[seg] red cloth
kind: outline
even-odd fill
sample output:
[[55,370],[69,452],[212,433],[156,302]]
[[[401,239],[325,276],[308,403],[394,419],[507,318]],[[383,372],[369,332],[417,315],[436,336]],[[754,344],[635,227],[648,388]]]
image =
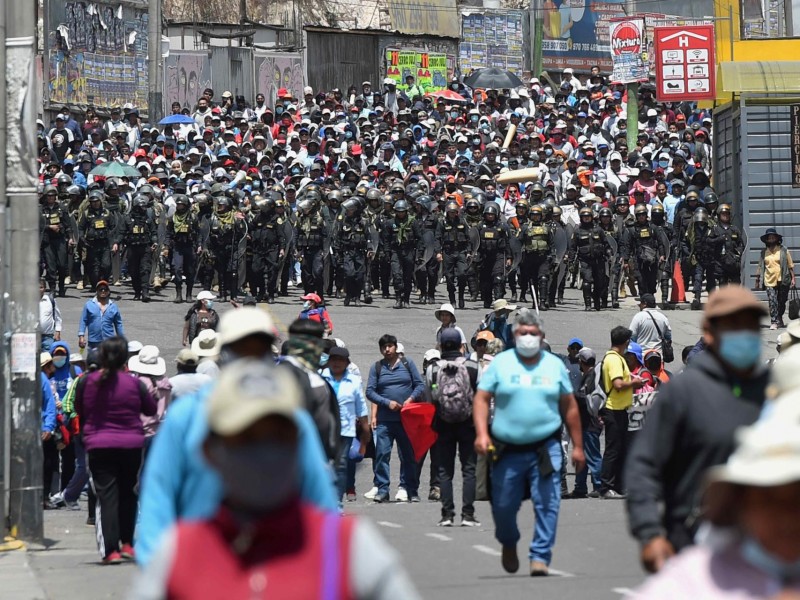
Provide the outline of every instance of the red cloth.
[[406,402],[403,406],[400,412],[401,422],[414,450],[415,460],[419,461],[432,446],[439,435],[432,428],[433,419],[435,414],[435,405],[427,403],[410,403]]

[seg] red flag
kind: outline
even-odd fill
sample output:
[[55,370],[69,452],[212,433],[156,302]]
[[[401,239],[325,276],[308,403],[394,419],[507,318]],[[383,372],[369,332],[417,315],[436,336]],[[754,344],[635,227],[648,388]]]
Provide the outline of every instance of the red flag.
[[439,435],[432,428],[432,424],[435,413],[435,405],[427,403],[410,403],[406,402],[401,409],[401,422],[414,450],[415,460],[419,461],[432,446]]

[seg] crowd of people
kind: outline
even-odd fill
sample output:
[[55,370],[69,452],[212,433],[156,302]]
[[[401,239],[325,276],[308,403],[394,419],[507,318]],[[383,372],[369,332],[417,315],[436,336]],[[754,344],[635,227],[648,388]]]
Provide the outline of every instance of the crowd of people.
[[[787,524],[800,486],[790,371],[800,330],[793,322],[782,335],[781,355],[769,369],[761,356],[760,320],[769,313],[771,328],[785,327],[783,317],[794,278],[792,257],[774,228],[764,233],[757,283],[768,291],[769,311],[739,281],[748,241],[710,185],[711,147],[710,114],[689,104],[655,103],[652,86],[643,85],[631,123],[639,132],[635,148],[627,145],[626,91],[594,70],[584,82],[565,69],[560,82],[532,80],[517,90],[469,89],[455,79],[449,86],[463,102],[405,93],[391,83],[317,94],[307,87],[302,100],[281,89],[274,107],[206,89],[194,108],[173,104],[171,120],[159,127],[142,123],[134,106],[113,109],[107,121],[94,111],[82,124],[64,108],[50,131],[41,123],[42,274],[41,291],[44,507],[76,509],[85,490],[103,564],[135,559],[142,568],[136,598],[254,597],[268,586],[279,597],[418,598],[418,593],[396,554],[366,520],[344,515],[347,502],[357,500],[355,470],[371,458],[373,487],[362,494],[375,503],[419,502],[426,459],[430,470],[428,500],[441,503],[440,527],[481,525],[476,503],[487,499],[504,570],[520,570],[518,510],[528,495],[536,511],[528,555],[530,576],[549,575],[562,498],[624,499],[644,568],[658,574],[645,584],[644,597],[675,597],[675,590],[704,589],[706,598],[733,597],[714,571],[721,563],[750,594],[799,586],[800,539]],[[441,326],[419,366],[392,332],[380,337],[375,363],[362,371],[338,338],[327,305],[338,297],[346,308],[372,302],[378,292],[398,309],[427,304]],[[640,311],[628,326],[610,328],[608,350],[600,353],[573,337],[564,356],[550,350],[541,312],[562,305],[566,284],[580,286],[586,311],[618,307],[622,296],[636,296]],[[188,304],[173,378],[157,347],[126,340],[120,304],[110,294],[129,278],[134,300],[149,302],[156,291],[174,285],[174,302]],[[691,309],[704,310],[698,344],[683,349],[681,374],[668,370],[675,359],[668,310],[683,289],[693,291]],[[76,327],[83,355],[70,352],[56,299],[72,284],[91,293]],[[303,307],[282,341],[268,312],[256,306],[289,294],[289,285],[302,289]],[[479,325],[457,321],[468,301],[487,310]],[[463,477],[460,515],[453,493],[457,455]],[[735,531],[723,544],[711,534],[724,525]],[[392,446],[398,446],[399,474],[391,476]],[[568,463],[575,468],[574,488],[568,490]],[[535,171],[514,182],[514,171]]]

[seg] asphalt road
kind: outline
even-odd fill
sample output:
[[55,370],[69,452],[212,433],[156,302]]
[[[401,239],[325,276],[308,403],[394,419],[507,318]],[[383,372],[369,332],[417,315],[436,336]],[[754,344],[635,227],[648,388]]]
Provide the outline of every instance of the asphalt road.
[[[563,500],[553,562],[554,576],[534,579],[527,576],[526,549],[534,526],[531,503],[524,504],[519,517],[523,537],[519,547],[521,562],[520,574],[511,577],[502,570],[488,503],[477,503],[477,516],[483,526],[476,528],[438,528],[439,504],[427,501],[427,473],[420,488],[424,500],[418,504],[374,504],[361,497],[371,486],[372,472],[368,463],[359,467],[357,481],[358,501],[346,504],[346,510],[371,519],[398,551],[425,599],[482,599],[488,596],[510,598],[617,599],[644,579],[638,564],[636,545],[628,535],[622,502],[603,500]],[[135,569],[131,566],[100,567],[92,529],[85,526],[86,510],[80,511],[46,511],[47,548],[33,549],[21,558],[0,555],[0,578],[21,589],[13,598],[54,598],[68,595],[86,600],[124,597]],[[379,358],[377,340],[383,333],[394,333],[405,346],[406,354],[420,364],[423,352],[434,345],[434,334],[438,324],[432,313],[436,307],[415,305],[405,310],[393,310],[391,301],[378,299],[374,305],[346,308],[337,300],[328,307],[334,324],[334,335],[343,339],[350,348],[352,359],[364,371]],[[181,328],[188,304],[174,305],[172,289],[156,295],[150,305],[132,301],[131,288],[112,289],[112,297],[122,296],[119,302],[127,337],[158,346],[168,365],[168,374],[174,374],[174,358],[181,346]],[[566,352],[566,342],[575,335],[599,352],[609,347],[609,330],[617,324],[629,324],[637,309],[630,298],[617,311],[584,312],[578,290],[568,290],[566,306],[544,313],[546,335],[555,352]],[[687,310],[669,312],[677,357],[684,346],[697,342],[701,314]],[[77,347],[77,326],[82,305],[91,295],[69,288],[67,298],[58,299],[64,322],[64,341]],[[289,297],[267,307],[282,332],[296,316],[301,304],[297,290],[291,288]],[[486,311],[478,307],[458,311],[458,323],[469,337]],[[396,488],[398,461],[393,457],[392,497]],[[456,475],[456,501],[460,499],[460,477]],[[216,306],[221,311],[230,310],[229,306]],[[764,342],[774,348],[774,338]],[[0,599],[7,597],[0,588]]]

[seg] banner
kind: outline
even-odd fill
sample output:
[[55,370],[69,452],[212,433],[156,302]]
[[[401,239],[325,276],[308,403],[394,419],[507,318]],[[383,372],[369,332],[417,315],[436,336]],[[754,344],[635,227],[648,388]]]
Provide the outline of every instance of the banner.
[[386,49],[386,77],[395,81],[398,90],[403,91],[407,89],[406,78],[409,75],[415,76],[416,85],[423,88],[426,93],[446,88],[448,72],[448,56],[444,54],[421,52],[410,50]]
[[522,75],[524,50],[523,43],[524,12],[520,11],[509,11],[505,13],[494,13],[488,12],[481,14],[476,13],[462,15],[462,35],[459,47],[459,61],[461,73],[466,75],[479,68],[496,67],[508,70],[518,75]]
[[645,30],[644,18],[632,18],[610,23],[610,47],[613,67],[610,81],[617,83],[631,83],[648,80],[650,67]]

